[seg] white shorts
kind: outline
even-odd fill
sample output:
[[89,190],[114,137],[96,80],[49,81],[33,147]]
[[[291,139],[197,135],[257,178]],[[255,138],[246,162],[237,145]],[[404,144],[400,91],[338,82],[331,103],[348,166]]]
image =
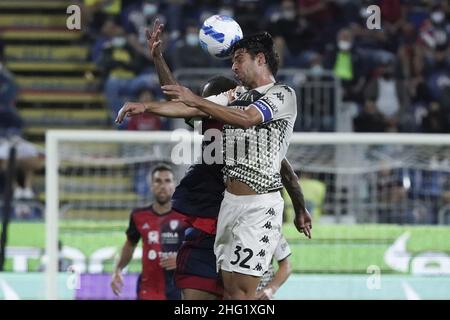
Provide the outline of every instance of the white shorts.
[[214,251],[216,256],[217,270],[222,270],[230,272],[234,272],[261,277],[268,269],[273,255],[281,236],[281,231],[284,202],[279,192],[255,195],[251,195],[237,196],[225,191],[218,218],[216,237],[214,247]]

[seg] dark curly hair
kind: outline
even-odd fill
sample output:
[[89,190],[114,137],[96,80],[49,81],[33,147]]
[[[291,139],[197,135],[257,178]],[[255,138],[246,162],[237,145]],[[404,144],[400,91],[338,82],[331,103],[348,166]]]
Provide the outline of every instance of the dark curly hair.
[[275,77],[278,71],[279,63],[279,54],[275,51],[272,36],[267,32],[246,36],[234,44],[232,50],[233,54],[239,49],[246,49],[253,59],[258,53],[263,53],[269,68],[269,69]]

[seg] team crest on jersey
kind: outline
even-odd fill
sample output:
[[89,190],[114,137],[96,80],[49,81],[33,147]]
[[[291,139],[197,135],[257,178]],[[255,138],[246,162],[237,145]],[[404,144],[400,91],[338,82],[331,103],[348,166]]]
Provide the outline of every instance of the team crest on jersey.
[[171,229],[172,230],[176,230],[179,224],[179,221],[177,220],[171,220],[169,224],[169,225]]
[[148,229],[150,228],[148,224],[149,223],[145,223],[142,227],[143,230]]

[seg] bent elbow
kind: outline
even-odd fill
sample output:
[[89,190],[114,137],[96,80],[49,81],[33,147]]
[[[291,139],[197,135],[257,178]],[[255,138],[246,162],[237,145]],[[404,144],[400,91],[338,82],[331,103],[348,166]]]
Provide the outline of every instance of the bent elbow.
[[251,120],[247,118],[243,119],[243,120],[240,125],[240,128],[245,129],[245,130],[248,129],[253,126],[253,124]]

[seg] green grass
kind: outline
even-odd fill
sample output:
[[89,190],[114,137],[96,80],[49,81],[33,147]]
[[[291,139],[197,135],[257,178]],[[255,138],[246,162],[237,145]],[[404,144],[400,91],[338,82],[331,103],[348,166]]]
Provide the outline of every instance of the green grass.
[[409,226],[387,225],[319,225],[313,226],[312,240],[310,240],[299,234],[293,225],[285,225],[284,233],[291,245],[294,271],[304,273],[329,272],[344,273],[365,273],[369,265],[378,265],[384,273],[394,272],[384,263],[384,253],[395,240],[405,232],[410,232],[411,236],[407,244],[407,250],[415,255],[425,251],[438,251],[450,254],[450,227],[436,226]]
[[[311,241],[298,233],[293,225],[285,225],[284,234],[291,245],[292,253],[292,262],[295,272],[308,273],[366,273],[368,265],[378,265],[383,272],[393,272],[384,262],[383,256],[388,247],[402,234],[407,231],[412,233],[406,249],[414,255],[427,251],[435,251],[444,252],[450,255],[450,227],[434,226],[365,225],[314,225]],[[125,232],[128,222],[124,220],[95,222],[89,221],[65,221],[60,224],[60,238],[65,245],[76,247],[88,256],[98,249],[104,247],[114,246],[119,249],[125,240]],[[27,246],[45,248],[45,227],[43,223],[12,222],[8,234],[8,246]],[[35,270],[40,262],[36,260],[29,263],[30,269]],[[135,262],[131,267],[130,271],[139,270],[139,263]],[[105,271],[110,271],[112,267],[112,260],[105,265]],[[11,261],[7,261],[6,270],[11,270]]]

